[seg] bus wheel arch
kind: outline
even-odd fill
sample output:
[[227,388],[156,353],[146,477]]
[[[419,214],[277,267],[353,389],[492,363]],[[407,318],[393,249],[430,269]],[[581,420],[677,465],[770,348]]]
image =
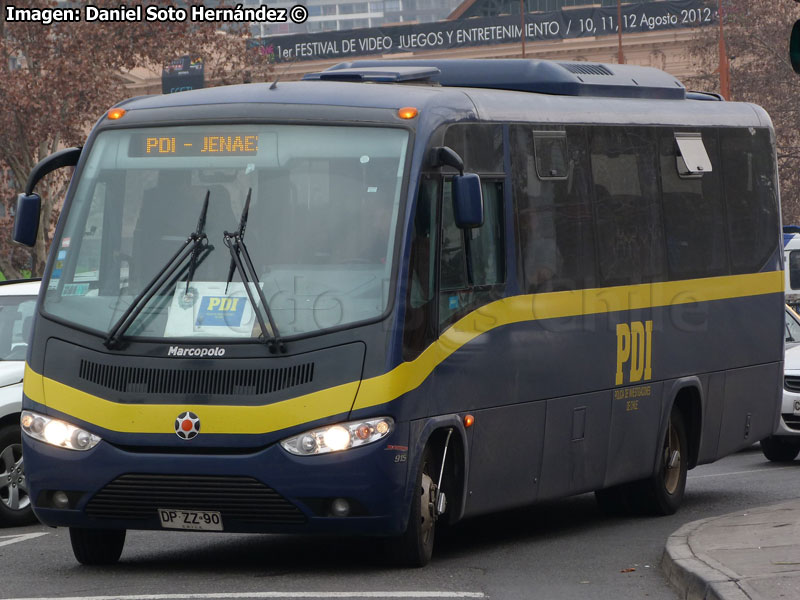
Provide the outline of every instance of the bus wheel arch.
[[[464,428],[457,416],[433,419],[427,422],[413,439],[418,440],[414,444],[413,461],[409,466],[407,520],[404,531],[399,537],[389,540],[389,552],[396,561],[406,566],[417,567],[424,566],[431,559],[436,527],[440,525],[448,525],[457,521],[463,513],[466,494],[466,450]],[[437,516],[434,504],[440,473],[442,480],[441,491],[445,493],[446,505],[444,513]],[[445,466],[442,471],[442,458]]]
[[673,392],[674,398],[668,416],[674,408],[680,411],[686,430],[688,449],[687,465],[689,470],[697,466],[699,454],[702,428],[702,395],[699,381],[685,382]]
[[690,381],[679,381],[673,387],[671,392],[672,400],[668,405],[663,417],[654,465],[653,474],[649,477],[631,484],[629,491],[631,502],[638,512],[656,515],[670,515],[676,512],[683,500],[688,470],[697,464],[699,450],[702,412],[702,404],[699,381],[691,381],[697,378],[689,378]]
[[[442,478],[442,490],[445,494],[447,506],[444,514],[439,517],[439,523],[446,525],[451,525],[458,521],[463,514],[466,496],[466,462],[465,443],[462,429],[453,427],[446,427],[435,430],[427,441],[426,446],[431,449],[437,475],[441,468],[441,461],[444,454],[445,445],[447,445],[447,451]],[[452,432],[448,442],[448,432],[452,428]]]

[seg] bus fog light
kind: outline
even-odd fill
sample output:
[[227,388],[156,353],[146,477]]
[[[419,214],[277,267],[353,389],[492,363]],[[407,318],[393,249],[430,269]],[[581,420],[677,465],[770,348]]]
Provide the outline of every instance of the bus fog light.
[[30,437],[39,441],[61,448],[83,451],[91,449],[101,441],[100,437],[83,429],[61,420],[52,418],[30,411],[23,411],[20,420],[22,431]]
[[347,517],[350,513],[350,506],[349,502],[345,499],[341,498],[335,498],[331,504],[331,512],[333,516],[338,517]]
[[315,455],[341,451],[373,443],[390,435],[394,427],[394,420],[388,417],[342,423],[311,430],[281,441],[281,446],[287,451],[294,455],[303,456]]
[[53,493],[52,499],[52,503],[55,508],[63,509],[68,508],[69,504],[69,499],[67,495],[64,491],[57,491]]

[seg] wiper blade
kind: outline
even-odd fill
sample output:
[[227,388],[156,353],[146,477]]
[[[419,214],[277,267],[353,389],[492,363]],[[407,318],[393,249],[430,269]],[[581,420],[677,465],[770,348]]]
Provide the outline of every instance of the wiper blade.
[[214,247],[207,245],[207,236],[204,231],[210,193],[207,191],[204,203],[196,230],[191,233],[167,262],[134,299],[123,314],[114,324],[104,340],[104,345],[109,349],[115,347],[124,333],[132,324],[152,298],[175,273],[181,266],[189,255],[192,255],[189,279],[190,280],[196,267],[208,254]]
[[[232,279],[234,270],[238,272],[261,329],[261,335],[265,340],[271,352],[286,352],[285,345],[281,339],[270,309],[248,251],[243,239],[249,213],[252,191],[251,187],[248,192],[240,220],[239,228],[234,232],[224,231],[224,242],[231,254],[231,262],[226,287],[226,291]],[[251,288],[251,282],[256,290],[263,312],[267,318],[269,326],[265,321]]]
[[[239,240],[243,240],[243,238],[248,219],[252,188],[249,188],[244,207],[240,219],[238,230],[233,235],[238,236]],[[232,253],[232,257],[230,262],[228,275],[226,281],[225,293],[227,294],[228,288],[232,280],[233,275],[237,268],[235,260]],[[226,237],[230,234],[227,231],[223,233]],[[226,246],[230,247],[226,241]]]
[[[199,255],[202,249],[200,243],[195,243],[192,250],[188,274],[187,276],[185,294],[188,295],[190,283],[194,276]],[[205,236],[205,226],[210,196],[210,190],[207,190],[200,216],[198,220],[197,226],[194,234],[200,236]]]

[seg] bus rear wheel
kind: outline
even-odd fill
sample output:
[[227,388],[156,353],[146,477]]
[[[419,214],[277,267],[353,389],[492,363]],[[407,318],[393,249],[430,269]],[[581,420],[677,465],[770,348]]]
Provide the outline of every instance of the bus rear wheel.
[[681,504],[684,495],[688,466],[688,438],[682,413],[677,408],[673,408],[660,451],[658,467],[654,475],[633,485],[629,492],[633,503],[641,512],[657,515],[670,515],[675,513]]
[[126,536],[126,530],[87,529],[71,527],[69,530],[71,543],[74,555],[78,562],[84,565],[108,565],[115,564],[121,556]]
[[431,451],[429,447],[424,451],[417,474],[415,490],[411,503],[409,521],[405,532],[400,538],[392,541],[393,545],[392,552],[401,565],[411,567],[423,567],[431,560],[435,535],[435,512],[433,496],[435,485],[433,478],[433,462],[431,458]]

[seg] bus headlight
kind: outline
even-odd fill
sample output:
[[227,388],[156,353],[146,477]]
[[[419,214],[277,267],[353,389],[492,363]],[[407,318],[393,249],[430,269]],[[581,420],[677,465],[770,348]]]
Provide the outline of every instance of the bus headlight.
[[341,451],[375,442],[389,435],[393,429],[394,421],[389,417],[383,417],[365,420],[341,423],[308,431],[299,435],[288,438],[280,442],[283,448],[294,455],[305,456],[322,454]]
[[31,411],[23,411],[21,417],[21,428],[24,433],[35,439],[57,447],[73,450],[85,451],[91,449],[100,442],[101,438],[89,432],[64,421],[45,416]]

